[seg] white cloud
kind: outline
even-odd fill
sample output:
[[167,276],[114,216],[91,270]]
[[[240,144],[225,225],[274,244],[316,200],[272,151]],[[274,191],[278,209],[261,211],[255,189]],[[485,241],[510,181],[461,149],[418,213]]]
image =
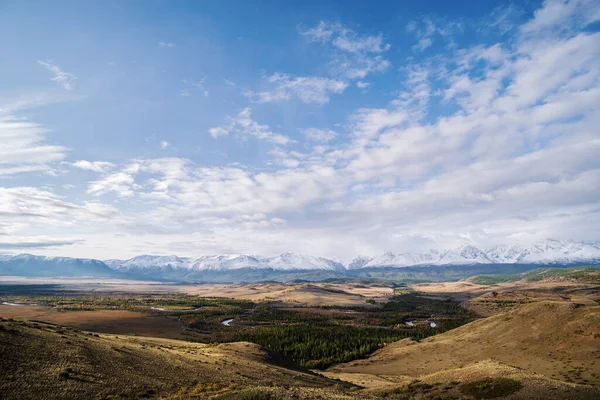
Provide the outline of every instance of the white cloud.
[[227,86],[234,87],[236,86],[236,83],[232,80],[227,78],[223,80],[225,81],[224,82]]
[[272,132],[269,126],[260,124],[252,119],[252,110],[249,108],[245,108],[234,117],[227,117],[226,123],[221,126],[209,129],[209,134],[215,139],[221,136],[226,136],[232,133],[244,138],[250,136],[280,145],[285,145],[290,143],[293,141],[285,136]]
[[95,181],[90,182],[88,186],[88,193],[97,196],[113,192],[120,197],[130,197],[134,195],[135,182],[133,175],[122,172],[118,172],[112,174],[106,175]]
[[384,72],[392,65],[389,61],[381,56],[360,57],[352,59],[344,55],[338,55],[334,57],[331,66],[332,73],[341,75],[350,80],[363,79],[373,72]]
[[184,97],[188,97],[192,95],[191,90],[197,89],[202,90],[203,95],[208,98],[209,92],[205,88],[206,77],[202,77],[202,78],[195,81],[190,81],[186,79],[182,81],[187,87],[181,90],[180,91],[180,96]]
[[[275,73],[265,78],[268,89],[259,91],[248,90],[243,94],[254,102],[260,103],[279,102],[296,98],[305,103],[313,103],[324,104],[329,102],[333,94],[340,94],[349,86],[348,80],[364,79],[369,74],[375,72],[382,72],[388,69],[391,63],[381,55],[389,50],[390,45],[384,42],[382,34],[367,36],[360,35],[338,23],[330,23],[322,21],[315,27],[299,31],[311,41],[323,43],[332,49],[330,70],[334,78],[311,76],[294,76],[282,73]],[[361,82],[357,84],[359,88],[365,88],[368,84]]]
[[418,20],[409,21],[405,27],[405,31],[409,34],[414,35],[418,43],[411,47],[415,51],[423,52],[434,44],[435,36],[441,36],[444,40],[449,40],[455,35],[462,32],[464,29],[464,24],[460,21],[451,21],[444,19],[438,18],[434,20],[430,16],[425,16]]
[[323,104],[329,102],[331,95],[342,93],[348,85],[346,82],[322,77],[295,77],[285,74],[275,73],[267,78],[266,80],[270,86],[275,86],[272,90],[258,92],[248,91],[243,94],[255,102],[263,103],[283,101],[296,97],[301,101],[305,103],[314,103]]
[[332,50],[331,70],[336,75],[348,79],[363,79],[372,72],[384,72],[391,66],[390,62],[381,55],[390,49],[391,45],[385,42],[381,33],[374,35],[361,35],[339,23],[332,23],[321,20],[318,25],[312,28],[299,30],[302,35],[308,37],[311,41],[329,45]]
[[0,250],[6,250],[6,249],[18,251],[22,251],[22,249],[40,249],[64,246],[69,246],[85,242],[79,238],[60,238],[49,236],[39,235],[41,236],[36,236],[18,237],[12,236],[0,239]]
[[166,42],[162,41],[158,43],[158,46],[161,48],[174,48],[176,46],[175,44],[171,42]]
[[370,82],[358,81],[356,84],[357,87],[361,89],[365,89],[370,86]]
[[423,37],[425,38],[421,38],[419,41],[413,48],[422,52],[423,51],[430,47],[433,43],[433,40],[429,37]]
[[96,223],[106,223],[118,216],[118,211],[113,207],[95,202],[86,202],[79,204],[67,201],[62,197],[48,191],[30,187],[0,187],[0,232],[15,234],[25,230],[30,226],[36,227],[45,225],[59,227],[66,227],[71,229],[78,224],[91,222]]
[[377,35],[369,36],[361,36],[354,31],[338,23],[331,23],[321,20],[317,26],[305,30],[301,30],[301,34],[313,41],[325,43],[330,43],[335,47],[346,52],[357,53],[381,53],[390,49],[390,44],[384,43],[383,37],[381,33]]
[[162,150],[163,148],[163,150],[168,148],[170,144],[166,141],[162,140],[163,141],[160,141],[159,145]]
[[527,23],[521,26],[520,31],[526,34],[535,33],[537,34],[549,31],[558,31],[580,27],[583,27],[596,21],[600,20],[597,2],[593,0],[545,0],[543,6],[535,11],[534,18]]
[[87,170],[97,172],[104,173],[108,172],[115,167],[115,164],[108,162],[97,161],[93,162],[88,161],[84,160],[80,160],[73,163],[72,166],[79,169]]
[[200,79],[199,80],[190,82],[191,85],[198,88],[204,88],[205,83],[206,81],[206,77],[204,77]]
[[490,14],[488,18],[483,21],[479,30],[484,31],[488,31],[492,29],[497,29],[502,36],[515,28],[517,18],[523,14],[523,10],[520,9],[513,4],[505,4],[495,8]]
[[50,59],[44,60],[38,60],[37,62],[55,75],[51,80],[56,82],[60,84],[67,90],[72,90],[74,87],[74,83],[77,77],[71,73],[64,71],[59,67]]
[[[291,139],[256,121],[248,107],[208,131],[214,138],[229,135],[244,139],[254,138],[275,144],[264,162],[211,165],[179,158],[125,160],[88,183],[88,193],[98,201],[78,204],[44,190],[31,188],[3,188],[0,192],[0,230],[33,245],[47,245],[38,228],[57,229],[51,237],[86,240],[67,247],[106,256],[108,250],[131,254],[153,251],[184,254],[241,252],[271,254],[288,250],[349,259],[357,253],[375,254],[390,250],[398,251],[457,245],[466,240],[482,244],[547,238],[597,240],[600,235],[600,134],[600,60],[599,33],[581,28],[600,8],[583,2],[548,2],[527,25],[505,31],[511,37],[502,43],[457,47],[429,58],[413,59],[400,69],[402,85],[388,88],[398,96],[388,104],[359,108],[352,113],[345,126],[338,125],[335,146],[325,144],[335,136],[334,130],[313,128],[301,131],[311,142],[295,147]],[[349,56],[369,50],[369,58],[385,55],[385,42],[344,34],[356,44],[335,40],[342,34],[321,23],[306,36]],[[274,98],[301,98],[296,77],[275,73],[270,94]],[[432,41],[447,33],[444,24],[432,19],[432,29],[421,20],[408,30],[433,30]],[[38,133],[33,145],[21,144],[22,134],[13,134],[16,148],[28,149],[42,142],[44,132]],[[310,116],[311,124],[322,126],[319,112]],[[11,168],[29,168],[30,164],[14,163]],[[34,124],[23,129],[31,133],[40,128]],[[120,212],[98,199],[119,205]],[[91,243],[103,243],[103,249],[92,248]],[[332,95],[325,90],[317,102]],[[565,13],[552,11],[558,4]],[[346,75],[339,82],[351,82]],[[114,233],[121,235],[115,245]],[[65,150],[57,150],[59,160]]]
[[81,99],[82,95],[77,95],[71,92],[58,91],[38,92],[31,92],[23,91],[12,96],[4,97],[0,97],[0,115],[5,114],[12,114],[45,106],[67,102]]
[[432,85],[431,81],[435,72],[432,67],[426,64],[410,64],[401,70],[407,74],[403,82],[403,88],[398,95],[397,99],[391,102],[392,104],[410,115],[410,119],[414,120],[418,120],[426,116],[430,99],[433,95]]
[[44,171],[50,171],[52,163],[63,160],[65,157],[67,149],[62,146],[45,143],[46,135],[49,131],[40,125],[23,118],[19,118],[12,115],[4,115],[0,113],[0,141],[2,144],[0,147],[0,175],[13,175],[21,172]]
[[330,129],[307,128],[302,131],[302,132],[307,139],[315,141],[323,142],[327,142],[332,140],[336,137],[336,132]]

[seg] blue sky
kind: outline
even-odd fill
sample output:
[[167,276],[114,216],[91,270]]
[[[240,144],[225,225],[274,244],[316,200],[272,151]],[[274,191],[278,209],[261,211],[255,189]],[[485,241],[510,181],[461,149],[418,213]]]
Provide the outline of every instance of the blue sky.
[[590,0],[538,2],[378,2],[275,2],[218,1],[42,2],[0,1],[0,137],[5,144],[0,151],[0,243],[1,251],[113,258],[144,253],[194,255],[217,253],[251,253],[267,255],[290,251],[347,259],[360,254],[445,248],[468,242],[478,245],[534,241],[545,238],[599,240],[600,219],[600,136],[598,131],[600,95],[600,4]]

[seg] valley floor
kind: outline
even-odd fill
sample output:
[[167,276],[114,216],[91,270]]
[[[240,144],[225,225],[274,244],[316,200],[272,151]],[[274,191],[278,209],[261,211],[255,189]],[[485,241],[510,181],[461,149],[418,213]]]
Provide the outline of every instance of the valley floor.
[[0,318],[0,399],[172,398],[267,399],[357,398],[364,399],[506,398],[511,399],[600,399],[600,287],[575,281],[549,282],[508,282],[484,285],[470,279],[458,282],[422,284],[396,289],[378,283],[306,284],[194,285],[185,289],[143,284],[143,290],[120,290],[120,282],[97,283],[93,293],[81,291],[85,281],[71,285],[29,286],[0,285]]

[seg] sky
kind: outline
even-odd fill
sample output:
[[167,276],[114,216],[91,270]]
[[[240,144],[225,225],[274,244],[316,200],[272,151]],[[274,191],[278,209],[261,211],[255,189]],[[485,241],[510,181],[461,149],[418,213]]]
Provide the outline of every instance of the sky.
[[596,242],[600,235],[600,2],[594,0],[369,2],[365,1],[0,1],[0,252],[100,258],[126,258],[141,254],[177,254],[183,256],[242,253],[269,256],[289,251],[347,260],[360,255],[452,248],[464,243],[478,245],[532,243],[545,238]]

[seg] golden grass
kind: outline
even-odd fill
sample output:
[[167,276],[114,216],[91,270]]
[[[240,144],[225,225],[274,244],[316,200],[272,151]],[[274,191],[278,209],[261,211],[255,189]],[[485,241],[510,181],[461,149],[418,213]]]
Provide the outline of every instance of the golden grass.
[[408,376],[414,378],[442,371],[455,369],[486,360],[492,360],[544,375],[548,378],[583,384],[600,385],[600,337],[600,306],[578,306],[569,303],[543,302],[527,304],[491,317],[478,320],[448,332],[424,340],[420,343],[407,339],[388,345],[365,360],[359,360],[331,367],[328,376],[333,377],[340,373],[349,380],[348,374],[355,373],[360,374]]
[[0,322],[0,399],[82,399],[101,398],[113,395],[133,396],[137,394],[150,393],[173,395],[183,386],[202,384],[215,384],[222,388],[237,387],[281,385],[311,387],[328,387],[333,383],[323,377],[309,373],[284,361],[252,344],[243,342],[217,345],[209,345],[166,339],[133,337],[94,334],[41,323],[5,320]]

